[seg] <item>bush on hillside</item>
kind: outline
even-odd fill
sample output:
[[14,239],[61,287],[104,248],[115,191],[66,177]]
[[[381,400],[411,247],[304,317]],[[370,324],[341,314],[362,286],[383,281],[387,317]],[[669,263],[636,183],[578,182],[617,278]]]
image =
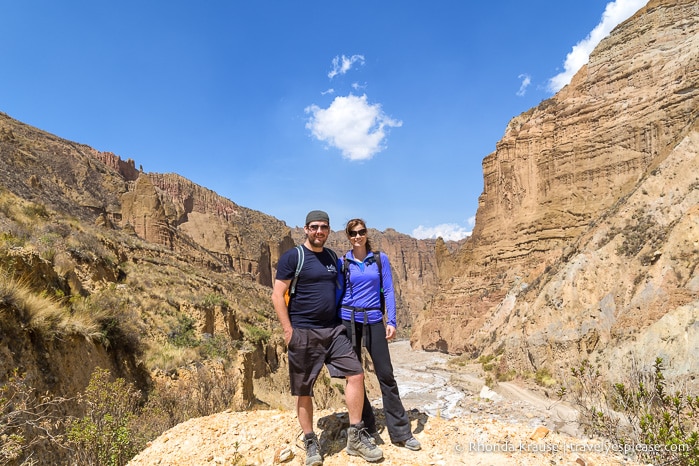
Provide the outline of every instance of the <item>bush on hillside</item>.
[[61,398],[54,398],[38,394],[28,381],[26,376],[15,369],[11,377],[4,383],[0,385],[0,465],[13,464],[25,464],[33,455],[32,451],[37,445],[53,443],[55,446],[60,439],[61,418],[57,410],[65,400]]
[[69,444],[79,464],[86,464],[112,466],[123,466],[138,452],[139,446],[133,432],[132,425],[141,395],[132,385],[119,378],[111,382],[109,371],[98,368],[93,373],[89,384],[84,393],[77,398],[86,413],[82,418],[74,419],[69,422],[67,433]]
[[662,359],[658,357],[650,370],[634,369],[626,383],[606,383],[599,372],[586,360],[571,369],[572,379],[570,386],[561,387],[559,395],[573,401],[579,412],[579,422],[587,434],[603,437],[615,443],[619,449],[641,460],[659,464],[671,464],[683,466],[699,466],[699,396],[689,394],[682,390],[670,391],[663,373],[664,368]]

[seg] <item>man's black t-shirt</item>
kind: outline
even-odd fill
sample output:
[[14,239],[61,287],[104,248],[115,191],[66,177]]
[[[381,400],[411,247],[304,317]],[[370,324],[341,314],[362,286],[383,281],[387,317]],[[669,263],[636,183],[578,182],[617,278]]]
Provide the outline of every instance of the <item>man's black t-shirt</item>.
[[[340,322],[336,308],[336,301],[337,265],[333,257],[327,250],[317,253],[303,246],[304,252],[304,262],[296,284],[295,293],[289,303],[289,316],[293,328],[327,328],[337,326]],[[276,279],[283,280],[293,280],[298,261],[298,251],[295,247],[282,254],[277,266]]]

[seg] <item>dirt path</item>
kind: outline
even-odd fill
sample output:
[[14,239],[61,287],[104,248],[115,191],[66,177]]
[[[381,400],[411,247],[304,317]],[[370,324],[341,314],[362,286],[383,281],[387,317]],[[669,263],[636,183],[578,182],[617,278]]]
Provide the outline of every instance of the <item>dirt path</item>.
[[521,387],[516,384],[508,382],[501,382],[498,387],[499,393],[511,400],[519,400],[549,413],[549,418],[553,423],[554,430],[574,436],[580,436],[581,432],[576,420],[578,413],[575,408],[567,404],[544,397],[534,392]]

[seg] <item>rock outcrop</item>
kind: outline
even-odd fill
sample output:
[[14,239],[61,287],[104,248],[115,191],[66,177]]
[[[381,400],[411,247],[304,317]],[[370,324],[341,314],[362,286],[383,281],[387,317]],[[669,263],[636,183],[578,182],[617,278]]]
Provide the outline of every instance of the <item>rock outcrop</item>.
[[[598,440],[586,439],[578,433],[566,406],[559,416],[556,410],[564,405],[552,406],[552,400],[539,397],[523,389],[525,397],[512,396],[506,391],[501,395],[483,385],[469,366],[455,370],[446,355],[410,350],[406,342],[390,344],[396,378],[414,435],[422,444],[421,451],[412,451],[391,443],[385,428],[385,415],[379,408],[376,412],[381,441],[379,445],[385,455],[381,465],[458,465],[462,464],[486,466],[560,464],[608,466],[629,466],[642,464],[612,450],[616,445]],[[303,464],[305,453],[301,439],[302,433],[293,409],[260,409],[247,412],[224,412],[187,421],[164,433],[128,463],[132,466],[157,464],[180,465],[203,464]],[[314,429],[319,437],[325,465],[367,464],[361,459],[354,460],[345,452],[348,419],[344,404],[329,409],[316,407]],[[570,429],[560,429],[564,424]],[[278,461],[288,457],[288,462]]]
[[696,373],[698,368],[687,366],[696,336],[698,261],[696,206],[699,202],[699,164],[697,154],[699,99],[699,4],[693,1],[652,0],[601,42],[570,84],[549,100],[511,120],[496,150],[483,160],[484,184],[472,237],[453,255],[441,243],[436,246],[440,283],[436,298],[413,332],[413,343],[422,348],[477,355],[503,353],[509,367],[528,372],[544,367],[560,369],[581,357],[596,360],[612,371],[628,366],[635,354],[646,358],[656,353],[679,363],[670,370],[676,375]]

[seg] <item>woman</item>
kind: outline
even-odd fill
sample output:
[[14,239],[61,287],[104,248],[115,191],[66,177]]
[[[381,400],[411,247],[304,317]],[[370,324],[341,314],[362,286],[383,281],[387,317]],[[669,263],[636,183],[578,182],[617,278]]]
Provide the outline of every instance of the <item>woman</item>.
[[[356,353],[361,361],[362,346],[366,347],[371,358],[381,389],[387,427],[391,441],[395,444],[417,451],[422,448],[411,432],[410,421],[400,398],[392,367],[388,345],[388,341],[396,336],[396,310],[390,263],[386,255],[372,251],[365,222],[361,219],[352,219],[347,224],[345,230],[352,247],[342,258],[340,262],[344,281],[344,286],[340,308],[340,315],[351,339]],[[362,419],[367,430],[377,437],[376,420],[371,406],[365,391]],[[380,288],[384,287],[382,298]]]

